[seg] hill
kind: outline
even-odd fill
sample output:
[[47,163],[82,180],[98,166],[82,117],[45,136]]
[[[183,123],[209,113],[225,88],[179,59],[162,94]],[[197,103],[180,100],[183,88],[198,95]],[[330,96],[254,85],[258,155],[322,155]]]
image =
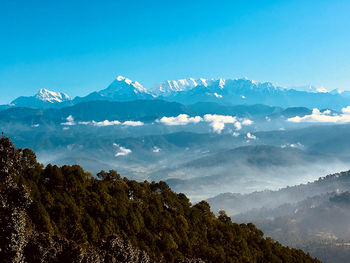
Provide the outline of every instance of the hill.
[[252,224],[234,224],[223,211],[217,218],[211,211],[208,204],[204,201],[192,206],[185,195],[175,193],[163,182],[144,182],[140,183],[123,178],[114,171],[105,172],[101,171],[96,178],[78,166],[64,166],[60,167],[49,165],[45,167],[37,162],[34,152],[28,149],[16,149],[9,139],[3,136],[0,140],[0,199],[2,205],[0,209],[0,256],[4,262],[186,262],[320,262],[301,251],[284,247],[270,239],[263,238],[263,233]]

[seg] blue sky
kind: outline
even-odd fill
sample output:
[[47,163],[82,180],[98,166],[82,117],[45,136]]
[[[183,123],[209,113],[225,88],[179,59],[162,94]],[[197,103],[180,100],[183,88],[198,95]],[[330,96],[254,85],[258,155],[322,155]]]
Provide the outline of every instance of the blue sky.
[[350,0],[321,1],[306,0],[276,1],[195,1],[90,1],[35,1],[2,0],[0,11],[0,103],[7,103],[16,97],[22,95],[32,95],[42,88],[66,92],[73,97],[104,88],[118,75],[123,75],[137,81],[148,87],[167,79],[176,79],[190,77],[222,77],[227,78],[246,77],[259,81],[269,81],[282,86],[295,86],[308,85],[323,86],[328,89],[338,88],[350,90]]

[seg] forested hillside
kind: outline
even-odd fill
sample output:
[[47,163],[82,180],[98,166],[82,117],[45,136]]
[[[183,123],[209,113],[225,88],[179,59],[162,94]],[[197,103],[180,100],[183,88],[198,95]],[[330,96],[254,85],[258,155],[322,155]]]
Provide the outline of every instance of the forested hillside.
[[205,200],[192,206],[185,194],[174,193],[165,182],[135,182],[122,177],[115,171],[101,171],[96,178],[77,165],[60,167],[49,165],[45,167],[37,162],[35,153],[28,149],[16,149],[9,138],[4,137],[0,138],[0,247],[0,258],[5,262],[219,262],[320,262],[299,250],[287,248],[269,238],[264,238],[263,233],[252,224],[236,224],[222,211],[217,218],[211,211]]

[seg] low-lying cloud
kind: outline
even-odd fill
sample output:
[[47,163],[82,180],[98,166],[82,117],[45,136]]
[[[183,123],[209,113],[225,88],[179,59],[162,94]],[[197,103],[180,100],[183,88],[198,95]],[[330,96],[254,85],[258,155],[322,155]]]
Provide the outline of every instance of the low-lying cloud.
[[66,118],[66,122],[60,124],[64,126],[84,125],[90,125],[98,127],[112,126],[116,125],[129,126],[140,126],[144,125],[144,123],[140,121],[130,121],[132,120],[121,122],[117,120],[113,120],[111,121],[107,120],[101,121],[93,121],[95,120],[89,121],[80,121],[76,122],[73,117],[74,116],[70,115]]
[[163,117],[158,121],[166,125],[176,126],[174,125],[186,125],[190,123],[197,123],[203,120],[202,119],[200,116],[190,117],[189,115],[185,114],[181,114],[175,117]]
[[[84,125],[86,125],[93,124],[91,125],[101,127],[103,126],[107,126],[120,125],[121,123],[119,121],[115,120],[114,121],[105,120],[103,121],[98,122],[94,121],[93,121],[89,123],[85,124],[87,122],[84,122]],[[82,124],[83,124],[83,123],[79,123]]]
[[247,136],[248,140],[249,139],[255,140],[257,137],[249,132],[248,132],[246,136]]
[[204,115],[203,118],[199,116],[191,117],[186,114],[181,114],[175,117],[163,117],[157,121],[163,124],[172,126],[179,125],[186,125],[191,123],[195,124],[203,121],[208,123],[213,129],[213,131],[220,134],[223,130],[225,128],[225,124],[233,124],[236,130],[241,130],[243,125],[250,125],[254,122],[248,119],[239,120],[234,116],[227,115],[207,114]]
[[161,151],[161,149],[159,147],[155,146],[154,146],[152,150],[152,152],[157,153]]
[[72,126],[76,124],[72,115],[70,115],[66,118],[66,122],[62,123],[61,124],[61,125],[66,126]]
[[116,149],[115,157],[124,156],[128,155],[128,154],[132,153],[131,149],[128,149],[124,147],[119,145],[120,144],[114,143],[113,142],[113,146],[117,148]]
[[127,126],[140,126],[144,125],[144,123],[140,121],[126,121],[122,123],[122,125]]
[[204,115],[204,121],[211,123],[210,124],[210,125],[216,133],[221,133],[224,128],[225,128],[225,124],[235,124],[235,128],[238,130],[242,129],[241,128],[241,124],[238,122],[236,117],[223,115],[209,114]]
[[346,106],[348,107],[342,109],[342,113],[341,114],[337,114],[333,113],[329,110],[326,110],[322,112],[318,109],[316,108],[315,107],[310,115],[306,115],[302,117],[298,116],[293,117],[288,119],[289,122],[293,122],[297,123],[304,122],[327,123],[346,123],[350,122],[350,106]]

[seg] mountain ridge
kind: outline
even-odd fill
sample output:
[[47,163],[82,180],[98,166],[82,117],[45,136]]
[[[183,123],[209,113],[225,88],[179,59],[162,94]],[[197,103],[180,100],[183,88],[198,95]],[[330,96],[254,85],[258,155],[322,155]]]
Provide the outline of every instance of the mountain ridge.
[[221,78],[215,79],[208,79],[202,78],[196,79],[192,78],[175,80],[169,80],[161,83],[148,89],[138,82],[134,81],[122,76],[117,76],[108,87],[91,93],[82,97],[77,96],[71,100],[68,95],[64,93],[50,91],[42,88],[36,95],[28,97],[20,97],[11,102],[10,106],[23,106],[40,108],[57,107],[61,107],[70,104],[76,104],[80,102],[99,100],[122,101],[127,101],[139,99],[160,99],[177,102],[184,104],[193,104],[197,102],[214,102],[225,105],[236,105],[243,104],[247,105],[256,104],[265,104],[271,106],[287,107],[332,108],[339,111],[342,107],[350,106],[350,97],[347,92],[339,92],[333,91],[329,92],[323,89],[308,88],[304,89],[290,89],[277,86],[269,82],[257,82],[246,78],[226,79]]

